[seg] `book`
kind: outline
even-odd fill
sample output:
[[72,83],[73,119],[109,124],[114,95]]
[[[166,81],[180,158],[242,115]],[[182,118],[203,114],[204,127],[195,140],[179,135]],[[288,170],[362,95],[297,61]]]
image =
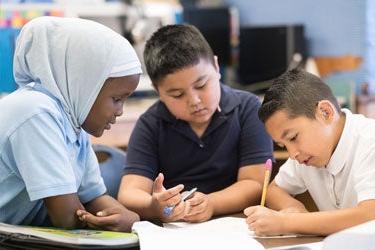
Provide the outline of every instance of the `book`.
[[71,230],[48,227],[39,227],[27,226],[13,225],[2,223],[0,223],[0,246],[5,247],[24,245],[25,249],[42,249],[44,246],[49,248],[53,246],[53,249],[59,249],[59,247],[78,249],[103,249],[130,248],[139,249],[138,247],[139,243],[137,235],[133,233],[127,233],[107,231],[86,229],[79,229]]

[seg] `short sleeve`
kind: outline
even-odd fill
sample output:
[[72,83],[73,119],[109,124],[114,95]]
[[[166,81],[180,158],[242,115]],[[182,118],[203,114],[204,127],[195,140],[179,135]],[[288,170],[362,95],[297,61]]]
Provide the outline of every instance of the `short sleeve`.
[[72,166],[69,152],[66,146],[63,124],[55,117],[48,113],[41,113],[31,117],[15,130],[9,137],[9,141],[12,159],[17,167],[19,176],[23,181],[25,185],[31,201],[51,196],[60,195],[70,193],[75,193],[77,189],[74,172]]
[[87,142],[86,147],[87,156],[85,170],[80,187],[79,186],[78,194],[81,202],[86,203],[102,195],[106,192],[106,188],[102,177],[101,176],[100,170],[97,158],[93,149],[87,137],[86,142]]
[[260,103],[257,97],[250,98],[244,107],[242,114],[240,114],[241,118],[240,120],[241,130],[239,145],[240,155],[240,166],[245,166],[247,165],[264,163],[268,159],[273,159],[273,145],[272,140],[266,131],[263,123],[259,120],[258,115],[258,110],[260,106]]
[[354,179],[355,185],[354,187],[357,194],[358,203],[362,201],[371,199],[375,199],[375,145],[370,147],[365,151],[361,152],[361,159],[358,166],[352,166],[354,175]]
[[300,172],[294,161],[290,159],[288,159],[280,168],[278,173],[275,178],[275,181],[277,185],[288,193],[292,195],[296,195],[305,192],[307,189],[302,177],[301,178]]
[[158,154],[157,139],[155,134],[157,131],[157,125],[152,116],[143,115],[137,122],[135,127],[130,138],[127,153],[126,166],[123,174],[135,174],[143,176],[151,179],[155,179],[158,173]]

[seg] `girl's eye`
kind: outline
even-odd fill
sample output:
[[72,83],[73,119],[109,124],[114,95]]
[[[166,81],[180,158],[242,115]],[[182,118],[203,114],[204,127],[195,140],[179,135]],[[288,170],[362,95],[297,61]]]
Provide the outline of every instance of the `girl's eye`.
[[114,102],[120,102],[122,99],[118,97],[114,97],[112,98]]

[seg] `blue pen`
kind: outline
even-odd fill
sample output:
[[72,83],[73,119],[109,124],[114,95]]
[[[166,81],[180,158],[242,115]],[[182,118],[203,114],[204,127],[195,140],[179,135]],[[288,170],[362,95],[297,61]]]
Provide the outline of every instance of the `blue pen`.
[[[196,186],[195,188],[194,188],[187,192],[183,194],[182,193],[181,201],[184,201],[191,197],[197,190]],[[164,215],[169,216],[172,214],[173,210],[178,204],[175,205],[171,206],[169,206],[165,207],[163,211]]]

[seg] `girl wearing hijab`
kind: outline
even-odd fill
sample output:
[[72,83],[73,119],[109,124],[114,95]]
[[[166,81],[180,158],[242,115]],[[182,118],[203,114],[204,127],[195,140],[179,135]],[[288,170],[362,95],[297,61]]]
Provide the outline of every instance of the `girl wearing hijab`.
[[33,20],[24,26],[17,41],[14,59],[14,75],[19,89],[0,100],[0,222],[16,224],[70,228],[81,228],[86,226],[108,230],[121,231],[130,231],[132,224],[140,218],[137,214],[127,209],[106,193],[106,188],[100,174],[99,165],[89,139],[89,134],[98,137],[116,121],[116,117],[122,114],[124,101],[137,87],[141,70],[141,66],[134,50],[126,39],[110,29],[92,21],[75,18],[41,17]]

